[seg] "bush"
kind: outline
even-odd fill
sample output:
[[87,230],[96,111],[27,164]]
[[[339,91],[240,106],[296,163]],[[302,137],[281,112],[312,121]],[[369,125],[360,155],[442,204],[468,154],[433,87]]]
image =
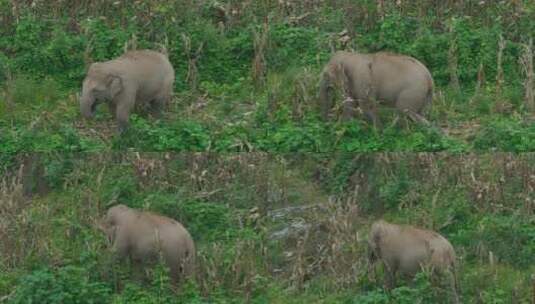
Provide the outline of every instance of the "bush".
[[485,122],[480,132],[479,132],[474,140],[474,147],[478,150],[494,150],[514,152],[525,152],[535,150],[535,124],[528,122],[523,122],[520,120],[512,118],[495,118]]
[[90,276],[91,272],[90,270],[74,266],[68,266],[55,270],[46,268],[32,272],[32,273],[23,277],[16,288],[11,303],[75,303],[80,304],[105,303],[110,301],[111,289],[105,284],[96,280]]
[[368,292],[353,299],[350,303],[360,304],[361,303],[375,303],[379,304],[398,303],[402,304],[407,303],[451,303],[447,298],[452,296],[447,291],[431,285],[430,280],[430,276],[424,272],[420,272],[415,277],[411,287],[406,286],[402,286],[392,289],[390,293],[388,293],[384,290],[379,289]]
[[535,227],[533,221],[528,219],[524,219],[517,216],[487,216],[473,222],[463,229],[459,229],[454,238],[456,243],[462,244],[470,248],[469,258],[476,259],[482,254],[486,257],[489,250],[493,253],[495,257],[501,261],[517,267],[529,267],[535,263],[535,258],[532,253],[535,249],[535,245],[532,241],[535,237]]
[[219,203],[212,203],[194,202],[191,201],[187,202],[181,202],[178,206],[178,218],[187,225],[188,229],[195,239],[200,239],[210,241],[232,238],[236,235],[236,228],[233,222],[234,220],[231,214],[231,210],[223,204]]
[[133,114],[130,118],[131,125],[127,131],[114,139],[114,147],[120,149],[127,147],[133,147],[140,150],[151,151],[206,151],[210,145],[211,137],[206,128],[200,123],[193,121],[181,120],[176,122],[169,126],[164,126],[161,121],[154,122],[150,122]]

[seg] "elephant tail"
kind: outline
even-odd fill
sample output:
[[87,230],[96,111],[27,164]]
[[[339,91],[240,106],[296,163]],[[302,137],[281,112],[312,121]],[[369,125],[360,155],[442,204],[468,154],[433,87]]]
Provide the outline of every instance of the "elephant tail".
[[428,89],[426,97],[426,104],[431,104],[433,98],[434,90],[434,82],[432,76],[429,74],[427,81],[427,85]]

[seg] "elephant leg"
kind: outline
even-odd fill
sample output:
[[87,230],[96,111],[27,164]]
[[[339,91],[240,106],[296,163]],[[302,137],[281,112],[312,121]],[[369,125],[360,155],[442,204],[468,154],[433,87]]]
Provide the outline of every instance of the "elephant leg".
[[426,127],[432,126],[431,125],[431,123],[421,115],[413,111],[408,109],[404,109],[403,112],[406,116],[416,123],[417,123]]
[[146,263],[141,259],[136,258],[132,258],[131,261],[131,270],[133,279],[138,282],[143,284],[147,282],[149,277],[146,272],[147,270]]
[[348,97],[343,101],[342,112],[342,120],[347,121],[355,117],[356,113],[356,103],[354,99],[350,97]]
[[184,275],[184,268],[182,263],[180,262],[176,265],[170,266],[170,274],[172,281],[176,284],[180,282]]
[[396,280],[397,266],[395,265],[390,265],[389,263],[383,262],[383,263],[385,270],[385,281],[384,285],[386,290],[390,290],[394,288],[395,286]]
[[106,104],[108,104],[108,107],[111,114],[113,118],[116,118],[116,104],[114,102],[110,101]]
[[119,133],[123,133],[128,127],[129,125],[129,117],[130,113],[133,108],[134,104],[133,99],[129,100],[126,98],[125,102],[118,102],[118,104],[116,110],[116,118],[117,120]]
[[417,113],[407,109],[402,112],[406,115],[404,116],[408,117],[411,120],[420,125],[426,127],[424,128],[429,128],[433,129],[442,135],[445,135],[442,129],[435,125],[430,122],[421,115]]
[[320,99],[319,103],[321,115],[323,120],[328,120],[331,111],[334,106],[333,88],[328,87],[330,88],[324,89],[327,91],[325,92],[326,96],[322,99]]
[[368,262],[368,266],[367,270],[368,280],[374,282],[378,281],[377,280],[377,268],[375,264],[375,262]]
[[418,90],[407,90],[400,92],[395,104],[397,110],[413,121],[419,124],[429,124],[429,122],[422,116],[419,113],[423,106],[426,96],[421,94]]
[[[396,103],[396,107],[403,115],[411,120],[416,123],[427,128],[434,126],[424,117],[420,113],[420,109],[423,107],[422,102],[417,102],[420,100],[425,101],[426,97],[416,93],[412,91],[405,91],[400,94]],[[442,133],[440,129],[438,129],[440,133]]]
[[451,303],[458,304],[460,303],[459,291],[459,288],[457,279],[455,271],[451,269],[447,271],[449,278],[450,286],[453,298]]
[[153,99],[151,103],[152,115],[156,117],[157,118],[161,118],[163,114],[163,109],[167,106],[168,102],[171,98],[167,96],[162,96],[164,97],[157,97]]
[[369,123],[370,123],[377,129],[382,129],[382,124],[378,116],[376,109],[370,109],[368,110],[364,110],[364,112],[365,116]]
[[377,109],[375,103],[375,101],[367,99],[368,98],[359,98],[359,105],[364,114],[367,121],[375,127],[373,128],[382,129],[382,124],[378,116]]

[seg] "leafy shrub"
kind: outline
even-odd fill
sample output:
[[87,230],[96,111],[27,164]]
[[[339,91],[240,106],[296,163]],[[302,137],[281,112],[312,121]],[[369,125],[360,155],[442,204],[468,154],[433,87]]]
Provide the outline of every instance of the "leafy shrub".
[[430,280],[430,276],[424,272],[420,272],[416,276],[410,287],[408,286],[400,286],[394,289],[389,293],[381,289],[377,289],[358,296],[349,303],[376,303],[380,304],[397,303],[451,303],[447,300],[448,294],[446,297],[446,291],[431,285]]
[[185,200],[174,194],[169,194],[159,192],[151,194],[144,198],[144,207],[175,219],[184,224],[195,240],[219,240],[226,237],[234,237],[235,228],[234,217],[230,208],[226,205],[222,203],[213,203]]
[[479,132],[474,140],[474,148],[480,150],[495,150],[517,152],[533,151],[535,148],[535,124],[527,122],[525,123],[517,119],[505,118],[495,118],[485,122],[480,132]]
[[289,122],[284,124],[279,125],[265,126],[266,131],[265,135],[266,137],[258,139],[258,147],[262,150],[266,151],[289,152],[302,152],[306,151],[323,152],[328,151],[329,147],[326,130],[321,124],[317,122],[307,121],[302,124],[298,124]]
[[177,211],[179,212],[178,217],[177,217],[187,225],[188,229],[196,239],[209,240],[219,240],[235,236],[235,230],[233,222],[234,220],[228,207],[223,204],[217,203],[208,203],[187,201],[179,203]]
[[494,215],[492,216],[487,216],[473,222],[467,227],[459,229],[455,235],[456,243],[462,244],[470,248],[470,258],[476,258],[479,254],[478,246],[483,246],[485,256],[489,250],[500,260],[508,263],[517,267],[526,267],[535,264],[533,253],[535,249],[535,245],[532,241],[535,236],[535,227],[532,220],[519,218],[518,216],[502,216]]
[[74,165],[73,160],[73,156],[68,154],[62,154],[62,157],[53,157],[55,158],[44,156],[47,158],[46,161],[45,177],[47,181],[50,186],[59,188],[63,184],[64,180],[69,173],[73,171]]
[[164,267],[164,263],[158,263],[151,271],[151,280],[150,284],[135,284],[132,282],[126,282],[124,290],[121,291],[121,293],[114,297],[113,303],[140,303],[144,304],[155,303],[181,303],[173,290],[173,286],[169,277],[168,268]]
[[103,187],[100,193],[103,202],[110,203],[110,202],[127,204],[135,208],[139,205],[133,206],[131,205],[140,203],[135,199],[137,194],[137,181],[134,175],[129,172],[130,168],[117,165],[107,170],[102,183]]
[[[5,82],[8,75],[10,61],[8,57],[1,51],[0,52],[0,83],[1,83]],[[2,110],[0,107],[0,111]]]
[[398,173],[395,177],[391,177],[379,186],[379,196],[384,203],[385,207],[395,209],[397,208],[399,203],[402,201],[402,197],[407,194],[412,185],[409,178],[406,167],[401,166],[397,168]]
[[294,27],[284,24],[279,24],[271,27],[269,33],[270,49],[267,54],[267,58],[269,68],[276,71],[285,70],[290,66],[316,65],[318,61],[325,62],[329,56],[328,47],[325,43],[327,36],[323,33],[314,28]]
[[16,289],[11,302],[14,303],[81,303],[104,303],[109,301],[111,291],[109,287],[105,284],[96,280],[90,276],[91,272],[86,269],[74,266],[66,266],[57,270],[45,269],[35,271],[30,274],[23,277]]
[[165,126],[160,122],[156,122],[151,125],[148,121],[133,114],[130,119],[131,125],[126,134],[122,134],[120,137],[116,137],[114,144],[116,148],[133,147],[144,150],[153,151],[200,151],[207,150],[210,144],[210,136],[204,126],[198,122],[181,120],[169,126]]
[[447,150],[454,151],[463,151],[467,148],[463,144],[455,140],[445,137],[432,128],[417,128],[414,132],[407,129],[401,129],[397,127],[388,127],[380,132],[371,128],[360,121],[353,121],[349,123],[342,124],[336,132],[339,139],[339,150],[350,152],[363,151],[411,151],[415,152],[422,151],[426,152]]
[[[26,107],[37,107],[50,106],[60,99],[65,97],[59,85],[53,78],[47,78],[40,80],[34,79],[27,76],[20,75],[11,81],[7,82],[7,86],[5,89],[8,95],[9,100],[13,103],[15,107],[22,105]],[[4,114],[8,114],[6,111]]]

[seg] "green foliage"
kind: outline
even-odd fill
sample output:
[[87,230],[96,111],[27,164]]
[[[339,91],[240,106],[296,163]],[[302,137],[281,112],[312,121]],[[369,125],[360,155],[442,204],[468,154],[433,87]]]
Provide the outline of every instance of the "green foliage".
[[[39,80],[33,79],[26,76],[20,76],[7,83],[8,97],[13,106],[21,110],[23,106],[27,108],[46,108],[52,106],[58,100],[65,97],[58,83],[53,78],[47,78]],[[9,112],[2,112],[3,116]]]
[[[483,217],[467,226],[465,225],[464,229],[459,229],[455,237],[458,243],[468,246],[480,246],[484,249],[483,254],[488,254],[489,250],[498,258],[502,261],[518,267],[527,267],[535,263],[533,253],[535,249],[535,245],[532,241],[535,236],[535,230],[533,220],[524,218],[517,216],[494,216]],[[475,255],[470,258],[476,258]]]
[[348,300],[348,303],[355,304],[387,304],[389,303],[389,299],[387,294],[382,290],[375,290],[373,291],[367,292],[366,294],[357,296],[356,298],[349,302]]
[[223,204],[219,203],[185,202],[181,202],[178,207],[179,218],[188,225],[188,228],[197,239],[202,239],[212,241],[231,238],[235,236],[237,231],[236,230],[233,223],[235,220],[232,216],[229,208]]
[[91,51],[91,59],[98,61],[104,61],[112,59],[112,58],[120,55],[123,47],[127,40],[137,31],[134,29],[135,23],[129,23],[128,27],[111,27],[106,22],[106,21],[100,18],[88,18],[82,25],[83,28],[86,34],[85,38],[86,40],[84,44],[86,48],[89,47]]
[[[0,273],[0,296],[15,303],[24,303],[26,299],[41,303],[85,302],[106,303],[312,303],[316,302],[367,303],[448,303],[451,296],[447,276],[437,284],[424,272],[413,281],[399,279],[397,287],[389,292],[380,288],[382,275],[372,282],[368,277],[364,252],[350,252],[346,240],[355,245],[354,236],[366,235],[370,222],[379,216],[397,222],[433,227],[450,240],[458,254],[463,303],[483,299],[505,304],[513,297],[522,303],[530,299],[530,276],[533,270],[534,222],[529,216],[517,215],[526,210],[524,179],[503,166],[501,156],[481,156],[473,158],[469,155],[336,153],[275,155],[253,154],[241,155],[182,153],[174,155],[145,153],[135,154],[75,154],[51,153],[39,157],[45,168],[44,177],[53,190],[29,199],[25,208],[9,207],[3,222],[11,233],[0,241],[6,273]],[[124,203],[136,208],[160,213],[178,220],[192,233],[198,252],[196,276],[178,289],[170,285],[167,268],[163,264],[146,268],[146,282],[137,282],[131,264],[116,261],[97,225],[109,204]],[[296,219],[305,223],[317,223],[319,235],[312,229],[305,244],[292,238],[271,240],[271,235]],[[300,204],[323,203],[330,196],[351,202],[358,210],[359,217],[346,217],[346,209],[338,209],[337,203],[310,213],[300,210]],[[502,206],[494,211],[495,202],[481,206],[470,199],[472,188],[483,184],[502,193],[497,199]],[[7,203],[20,198],[20,186],[8,179],[0,196]],[[337,262],[325,261],[340,258],[356,272],[346,277],[328,267],[313,266],[319,261],[338,267]],[[532,156],[505,157],[510,167],[528,172],[532,165]],[[270,190],[284,196],[287,205],[279,207],[263,202],[267,195],[256,189]],[[139,162],[152,160],[155,166],[145,176],[135,169]],[[294,274],[306,267],[315,267],[303,281]],[[18,163],[5,173],[11,177],[20,167]],[[353,221],[358,221],[354,228],[343,228]],[[504,170],[513,176],[501,180]],[[339,245],[332,254],[324,249]],[[283,214],[282,221],[272,219]],[[521,203],[508,200],[522,198]],[[301,288],[293,289],[301,281]],[[494,259],[489,262],[490,251]],[[281,274],[270,275],[275,270]]]
[[237,231],[234,226],[236,218],[232,215],[231,208],[225,204],[221,203],[185,200],[179,196],[173,194],[159,193],[152,193],[143,199],[144,207],[176,219],[183,223],[195,240],[201,240],[212,241],[236,237]]
[[[258,139],[258,146],[260,150],[270,150],[280,152],[325,152],[331,145],[328,138],[327,128],[320,123],[314,120],[310,120],[302,123],[295,123],[291,121],[287,121],[280,124],[270,124],[265,126],[265,137]],[[284,116],[288,115],[290,113],[286,112]],[[277,114],[281,115],[282,111]]]
[[38,20],[35,16],[27,15],[18,22],[13,35],[0,43],[8,54],[18,54],[13,59],[12,65],[13,69],[39,77],[52,76],[72,84],[74,79],[78,80],[82,77],[84,70],[82,65],[83,61],[82,52],[86,43],[83,36],[75,35],[64,30],[65,26],[65,22],[61,20],[57,23]]
[[[262,15],[276,8],[268,4],[252,5],[236,24],[221,25],[222,20],[214,3],[205,3],[192,7],[178,3],[159,3],[141,2],[138,9],[113,4],[98,18],[63,17],[45,18],[48,7],[40,15],[31,9],[23,9],[18,21],[6,26],[0,44],[0,67],[16,76],[6,83],[4,96],[8,103],[0,103],[0,126],[7,131],[0,134],[7,145],[2,148],[8,154],[24,151],[90,151],[108,149],[120,150],[130,148],[146,151],[243,151],[256,150],[281,152],[440,151],[462,152],[473,149],[479,150],[532,151],[534,146],[530,122],[521,123],[519,119],[498,118],[493,112],[494,103],[498,102],[492,86],[484,84],[484,93],[475,106],[469,104],[471,91],[464,88],[473,88],[479,66],[483,66],[487,81],[496,77],[497,46],[500,33],[507,39],[503,60],[505,86],[501,97],[518,110],[523,112],[518,61],[521,40],[514,36],[509,37],[501,19],[489,26],[486,18],[451,15],[442,20],[418,10],[408,13],[389,6],[382,21],[373,20],[378,14],[375,4],[366,2],[347,7],[321,7],[321,13],[301,24],[275,17],[265,28]],[[324,123],[319,121],[314,107],[318,74],[331,53],[332,47],[341,47],[333,31],[349,24],[355,25],[356,37],[349,43],[361,51],[387,50],[412,55],[424,63],[432,71],[439,93],[449,83],[450,71],[447,52],[454,41],[459,76],[463,89],[461,96],[446,96],[457,113],[453,114],[446,104],[437,106],[432,115],[449,120],[484,118],[484,126],[468,144],[459,139],[443,135],[433,129],[387,127],[379,133],[359,119],[346,123]],[[108,60],[122,54],[126,42],[131,44],[134,36],[138,48],[158,48],[166,40],[170,59],[176,71],[176,90],[185,94],[179,107],[185,111],[173,113],[168,120],[155,122],[132,116],[132,130],[117,138],[111,130],[103,134],[89,130],[96,124],[84,121],[81,127],[79,114],[71,96],[78,91],[88,62]],[[253,89],[251,77],[252,63],[256,55],[265,59],[266,86]],[[186,108],[195,105],[196,99],[207,99],[212,106],[201,108],[192,118]],[[266,49],[254,50],[254,38],[266,29]],[[352,12],[367,10],[371,15],[360,21],[344,13],[347,8]],[[48,118],[32,129],[32,120],[44,110],[50,113]],[[190,77],[196,77],[199,89],[188,93]],[[145,11],[150,11],[152,23],[148,26],[144,23]],[[489,10],[486,14],[495,18],[501,11]],[[98,116],[96,126],[111,118]],[[522,17],[526,27],[534,26]],[[6,78],[7,72],[0,72],[0,79]],[[285,75],[273,81],[273,75]],[[125,18],[115,18],[118,13]]]
[[532,122],[523,122],[520,120],[512,118],[496,118],[486,122],[483,127],[481,132],[476,137],[474,141],[475,148],[479,150],[495,150],[517,152],[522,152],[533,151],[535,146],[535,124]]
[[409,190],[409,188],[413,186],[410,182],[410,180],[407,173],[407,169],[402,165],[398,169],[399,171],[395,177],[391,177],[382,184],[379,189],[379,198],[383,201],[386,208],[397,209],[398,205],[402,200],[402,198]]
[[126,282],[124,290],[121,293],[113,297],[113,301],[110,303],[140,303],[144,304],[163,303],[181,303],[177,298],[176,294],[174,293],[172,283],[169,276],[167,268],[162,263],[158,263],[151,272],[151,280],[150,284],[143,285],[130,282]]
[[170,126],[165,126],[158,122],[151,124],[147,121],[134,115],[131,118],[131,127],[127,133],[115,138],[114,144],[116,148],[134,147],[140,150],[159,151],[200,151],[207,150],[210,144],[210,136],[202,124],[194,121],[179,121]]
[[92,278],[88,269],[74,266],[67,266],[56,270],[46,269],[37,270],[23,277],[15,291],[11,303],[89,303],[103,303],[108,301],[111,293],[110,289],[107,285]]
[[45,177],[47,184],[53,188],[61,188],[66,179],[68,174],[72,172],[74,164],[72,155],[64,153],[61,158],[53,157],[48,158],[46,154],[42,155],[45,159],[40,161],[46,163],[45,172]]
[[313,66],[319,62],[325,62],[329,56],[326,33],[322,32],[314,28],[294,27],[282,24],[271,27],[269,35],[270,48],[267,54],[267,59],[272,69],[276,70],[283,71],[293,66]]
[[[203,43],[202,59],[199,65],[199,74],[202,81],[210,81],[223,84],[233,84],[249,73],[249,60],[254,56],[252,36],[250,30],[243,30],[231,32],[226,36],[222,36],[213,25],[199,22],[200,23],[191,25],[190,29],[191,39],[196,43],[192,47],[193,51],[197,50],[198,44]],[[213,43],[216,41],[220,43]]]
[[431,286],[430,281],[430,276],[423,272],[417,274],[411,287],[405,286],[401,286],[393,289],[390,293],[386,293],[385,290],[379,289],[373,290],[358,296],[348,303],[375,303],[379,304],[400,303],[449,303],[444,294],[437,294],[435,287]]
[[114,204],[112,202],[126,204],[132,207],[139,207],[139,201],[136,200],[138,192],[138,186],[137,181],[132,173],[132,169],[127,167],[120,166],[116,166],[107,171],[103,183],[104,186],[100,194],[103,202]]
[[[521,215],[529,181],[519,174],[502,181],[490,180],[480,184],[442,172],[446,177],[413,174],[416,166],[401,164],[389,167],[370,152],[501,151],[522,152],[535,151],[533,115],[523,105],[523,78],[519,61],[521,46],[535,30],[534,5],[528,1],[473,1],[436,5],[422,1],[386,1],[382,9],[373,0],[298,3],[290,1],[228,1],[220,7],[218,1],[137,1],[134,7],[117,2],[65,1],[0,1],[0,172],[16,176],[21,153],[44,152],[44,180],[54,193],[35,198],[21,198],[19,185],[10,193],[9,183],[1,183],[0,199],[9,207],[0,208],[0,228],[8,227],[9,235],[2,235],[2,255],[0,279],[0,299],[20,303],[309,303],[313,302],[380,303],[445,303],[448,295],[421,274],[408,288],[404,283],[390,293],[365,280],[317,290],[307,280],[339,280],[315,274],[332,256],[306,257],[308,244],[303,239],[303,257],[293,252],[273,252],[262,243],[271,228],[265,212],[272,208],[264,189],[278,184],[287,201],[298,204],[312,197],[312,203],[334,195],[359,203],[359,234],[374,216],[437,227],[455,246],[466,270],[461,276],[466,302],[507,303],[518,289],[520,301],[528,302],[535,238],[532,219]],[[362,51],[392,51],[414,56],[428,67],[435,79],[435,100],[428,116],[434,128],[390,126],[394,115],[381,115],[385,128],[377,131],[359,117],[346,122],[319,120],[316,107],[319,73],[332,52],[341,49]],[[180,220],[192,234],[205,260],[219,254],[179,291],[170,286],[165,267],[160,266],[153,270],[150,283],[135,284],[126,274],[107,267],[103,261],[85,261],[84,255],[99,257],[104,248],[94,224],[109,204],[123,203],[136,208],[155,211]],[[76,97],[89,62],[110,60],[122,54],[125,46],[158,49],[164,43],[176,72],[175,97],[163,119],[131,114],[131,128],[119,136],[106,110],[91,121],[80,118]],[[299,171],[296,179],[311,178],[295,185],[275,174],[257,178],[269,184],[260,186],[232,168],[193,187],[188,166],[176,165],[163,176],[139,177],[125,153],[105,159],[110,150],[149,152],[215,151],[220,152],[262,151],[283,153],[270,160],[273,166],[288,153],[320,152],[310,162],[316,166],[305,173],[298,161],[279,171]],[[487,185],[502,189],[499,211],[474,204],[471,189]],[[501,35],[506,39],[502,65],[504,83],[496,87],[498,43]],[[257,86],[251,77],[254,59],[263,58],[265,83]],[[448,89],[453,53],[462,90],[460,94]],[[77,152],[99,152],[104,164],[101,168],[90,161],[77,160]],[[485,75],[478,97],[473,95],[480,64]],[[266,48],[255,50],[255,38],[266,29]],[[490,251],[497,258],[497,266],[486,263]],[[264,255],[283,262],[275,268],[272,260],[259,261]],[[348,264],[361,265],[358,257],[349,257]],[[243,254],[242,242],[255,248]],[[83,267],[71,265],[81,257]],[[250,170],[261,176],[255,163]],[[314,247],[326,248],[320,239]],[[197,86],[190,88],[193,77]],[[345,29],[348,36],[338,35]]]

